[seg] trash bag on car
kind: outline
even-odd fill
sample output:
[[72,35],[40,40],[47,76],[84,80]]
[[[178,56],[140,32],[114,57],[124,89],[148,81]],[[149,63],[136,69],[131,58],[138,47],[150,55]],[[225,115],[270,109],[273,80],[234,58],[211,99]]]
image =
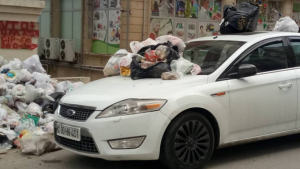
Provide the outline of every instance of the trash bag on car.
[[131,78],[134,80],[142,79],[147,78],[161,78],[162,73],[166,72],[170,72],[171,70],[171,68],[169,64],[164,62],[159,62],[156,64],[146,69],[143,69],[139,63],[140,62],[136,60],[136,56],[134,56],[130,66],[131,68]]
[[235,6],[229,6],[225,8],[224,13],[224,17],[221,24],[220,29],[221,34],[239,33],[244,32],[252,32],[256,30],[257,26],[258,19],[259,13],[259,6],[246,2],[242,2],[240,3],[239,3]]
[[279,21],[277,21],[275,26],[273,30],[273,31],[286,32],[293,32],[298,33],[299,29],[299,28],[296,22],[288,16],[282,18],[280,18]]
[[166,61],[166,62],[170,64],[173,60],[176,60],[180,58],[178,51],[178,47],[177,46],[173,46],[171,42],[165,42],[167,43],[163,43],[155,45],[146,46],[142,48],[138,51],[138,54],[142,55],[143,57],[144,55],[148,49],[152,50],[156,50],[158,48],[162,48],[161,45],[166,46],[169,48],[167,49],[163,49],[166,54],[167,52]]

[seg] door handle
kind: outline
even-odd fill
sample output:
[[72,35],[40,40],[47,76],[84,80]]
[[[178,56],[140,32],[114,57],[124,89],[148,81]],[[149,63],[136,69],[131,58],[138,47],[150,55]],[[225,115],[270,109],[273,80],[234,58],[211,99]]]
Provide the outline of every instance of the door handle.
[[292,83],[289,83],[285,84],[279,85],[279,89],[284,89],[292,87]]

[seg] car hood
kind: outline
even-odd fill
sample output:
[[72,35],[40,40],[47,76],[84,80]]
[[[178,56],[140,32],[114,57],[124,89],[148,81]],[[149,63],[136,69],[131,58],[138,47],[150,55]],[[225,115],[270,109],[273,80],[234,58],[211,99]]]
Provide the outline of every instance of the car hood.
[[97,110],[102,110],[113,104],[123,100],[131,98],[144,99],[167,99],[171,92],[172,93],[180,90],[181,91],[187,87],[192,86],[203,84],[207,83],[208,76],[201,75],[195,76],[189,75],[191,76],[186,76],[179,80],[173,80],[151,79],[132,80],[129,78],[120,76],[110,77],[95,81],[87,84],[67,94],[61,99],[61,103],[72,104],[96,107]]

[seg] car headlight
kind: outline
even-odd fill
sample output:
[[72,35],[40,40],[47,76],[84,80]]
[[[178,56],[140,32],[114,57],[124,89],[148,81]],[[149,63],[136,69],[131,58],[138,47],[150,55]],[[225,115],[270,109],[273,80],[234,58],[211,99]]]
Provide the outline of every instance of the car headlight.
[[165,100],[156,99],[152,100],[144,99],[129,99],[117,103],[107,108],[96,117],[97,118],[103,118],[121,116],[130,115],[143,113],[160,110],[164,105],[167,101]]

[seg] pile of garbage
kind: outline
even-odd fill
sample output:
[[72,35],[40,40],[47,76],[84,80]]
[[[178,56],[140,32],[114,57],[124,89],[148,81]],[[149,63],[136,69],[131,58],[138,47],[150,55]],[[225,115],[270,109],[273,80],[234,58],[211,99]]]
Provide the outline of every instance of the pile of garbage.
[[183,58],[183,52],[186,46],[184,42],[180,38],[169,35],[166,35],[159,37],[155,40],[150,39],[150,38],[142,42],[135,41],[130,43],[132,53],[129,53],[126,49],[121,49],[110,58],[103,71],[105,76],[112,76],[121,75],[125,77],[130,77],[134,80],[142,79],[147,78],[161,78],[164,80],[175,80],[179,79],[188,74],[197,75],[201,73],[201,69],[199,65],[193,63]]
[[83,85],[82,82],[71,83],[70,81],[59,82],[46,74],[44,69],[41,64],[38,55],[35,55],[22,62],[17,59],[12,60],[8,62],[0,55],[0,137],[0,154],[6,153],[10,148],[19,148],[23,154],[34,154],[38,155],[59,149],[59,148],[54,141],[54,128],[53,123],[54,113],[58,105],[59,100],[67,93]]

